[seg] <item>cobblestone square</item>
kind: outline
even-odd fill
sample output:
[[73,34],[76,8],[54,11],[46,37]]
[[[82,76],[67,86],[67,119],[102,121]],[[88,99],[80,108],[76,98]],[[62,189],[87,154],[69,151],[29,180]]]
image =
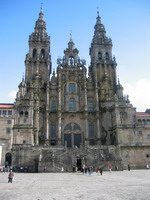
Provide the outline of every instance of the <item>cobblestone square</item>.
[[98,174],[94,172],[92,175],[84,175],[81,173],[36,173],[32,174],[26,173],[15,173],[15,178],[12,184],[7,182],[8,173],[0,173],[0,200],[75,200],[73,199],[82,200],[150,200],[150,170],[134,170],[128,171],[124,171],[112,172],[103,172],[103,175],[98,176]]

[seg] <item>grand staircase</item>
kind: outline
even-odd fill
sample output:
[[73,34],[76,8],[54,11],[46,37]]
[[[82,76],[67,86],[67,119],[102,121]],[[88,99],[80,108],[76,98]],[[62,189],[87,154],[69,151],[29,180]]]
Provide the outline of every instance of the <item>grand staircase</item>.
[[[45,172],[43,171],[50,172],[61,172],[62,168],[63,168],[65,172],[72,172],[74,166],[81,170],[81,169],[83,165],[87,166],[91,166],[96,169],[96,168],[100,166],[105,170],[109,169],[108,168],[109,163],[110,164],[114,166],[117,165],[120,169],[122,168],[121,163],[121,159],[117,157],[114,153],[110,153],[110,151],[107,146],[103,146],[97,147],[99,146],[82,146],[79,148],[68,148],[64,147],[58,148],[47,147],[42,149],[42,153],[40,156],[38,166],[38,171],[41,172]],[[79,164],[80,166],[77,165]]]

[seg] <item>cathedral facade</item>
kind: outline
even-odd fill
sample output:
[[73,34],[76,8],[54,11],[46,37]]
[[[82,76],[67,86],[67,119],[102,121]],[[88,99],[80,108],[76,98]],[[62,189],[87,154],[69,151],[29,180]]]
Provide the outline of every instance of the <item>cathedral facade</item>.
[[86,67],[86,60],[80,59],[78,49],[76,48],[71,35],[67,47],[64,51],[64,57],[57,60],[57,68],[55,72],[51,68],[50,38],[47,34],[43,11],[41,10],[35,25],[34,31],[29,37],[29,49],[25,59],[25,75],[20,84],[15,103],[12,153],[12,160],[13,166],[20,167],[27,167],[31,172],[41,171],[46,167],[47,171],[59,171],[62,167],[67,171],[71,171],[75,165],[79,170],[85,165],[96,167],[100,165],[105,168],[110,164],[117,165],[120,169],[124,169],[129,163],[133,168],[142,167],[149,162],[150,148],[150,141],[147,140],[150,128],[149,122],[150,114],[147,113],[145,120],[148,121],[146,126],[140,125],[137,116],[136,110],[130,103],[128,96],[123,96],[123,88],[116,76],[116,68],[117,64],[115,58],[112,54],[112,41],[107,35],[98,12],[94,29],[94,34],[89,51],[91,62],[89,68]]

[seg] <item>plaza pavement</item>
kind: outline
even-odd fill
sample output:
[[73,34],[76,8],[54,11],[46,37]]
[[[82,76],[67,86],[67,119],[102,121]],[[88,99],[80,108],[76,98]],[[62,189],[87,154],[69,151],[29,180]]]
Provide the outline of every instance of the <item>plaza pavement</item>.
[[95,172],[91,175],[84,175],[81,173],[19,173],[15,173],[15,178],[13,183],[7,183],[8,172],[4,173],[0,173],[0,200],[150,200],[150,170],[134,170],[128,171],[124,171],[112,172],[103,172],[103,175],[98,176]]

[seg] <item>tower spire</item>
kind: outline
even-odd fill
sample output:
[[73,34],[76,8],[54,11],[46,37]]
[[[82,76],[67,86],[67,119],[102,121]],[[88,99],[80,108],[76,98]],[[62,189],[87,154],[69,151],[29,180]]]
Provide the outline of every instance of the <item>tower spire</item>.
[[70,39],[68,43],[68,48],[71,50],[75,49],[74,48],[74,43],[72,39],[72,33],[70,31]]
[[43,13],[43,3],[41,3],[40,12]]
[[99,7],[97,7],[97,17],[99,17]]
[[99,11],[98,9],[97,14],[96,23],[94,27],[95,31],[94,30],[94,35],[92,43],[95,44],[103,44],[112,45],[112,43],[111,39],[106,36],[106,33],[104,25],[101,23],[101,17],[99,15]]
[[72,31],[70,31],[70,42],[72,42]]
[[34,28],[35,30],[33,34],[31,34],[30,38],[39,39],[37,40],[41,39],[45,39],[48,38],[48,35],[46,31],[46,23],[44,19],[43,8],[43,3],[41,3],[40,12],[39,11],[39,16],[35,24],[35,28]]

